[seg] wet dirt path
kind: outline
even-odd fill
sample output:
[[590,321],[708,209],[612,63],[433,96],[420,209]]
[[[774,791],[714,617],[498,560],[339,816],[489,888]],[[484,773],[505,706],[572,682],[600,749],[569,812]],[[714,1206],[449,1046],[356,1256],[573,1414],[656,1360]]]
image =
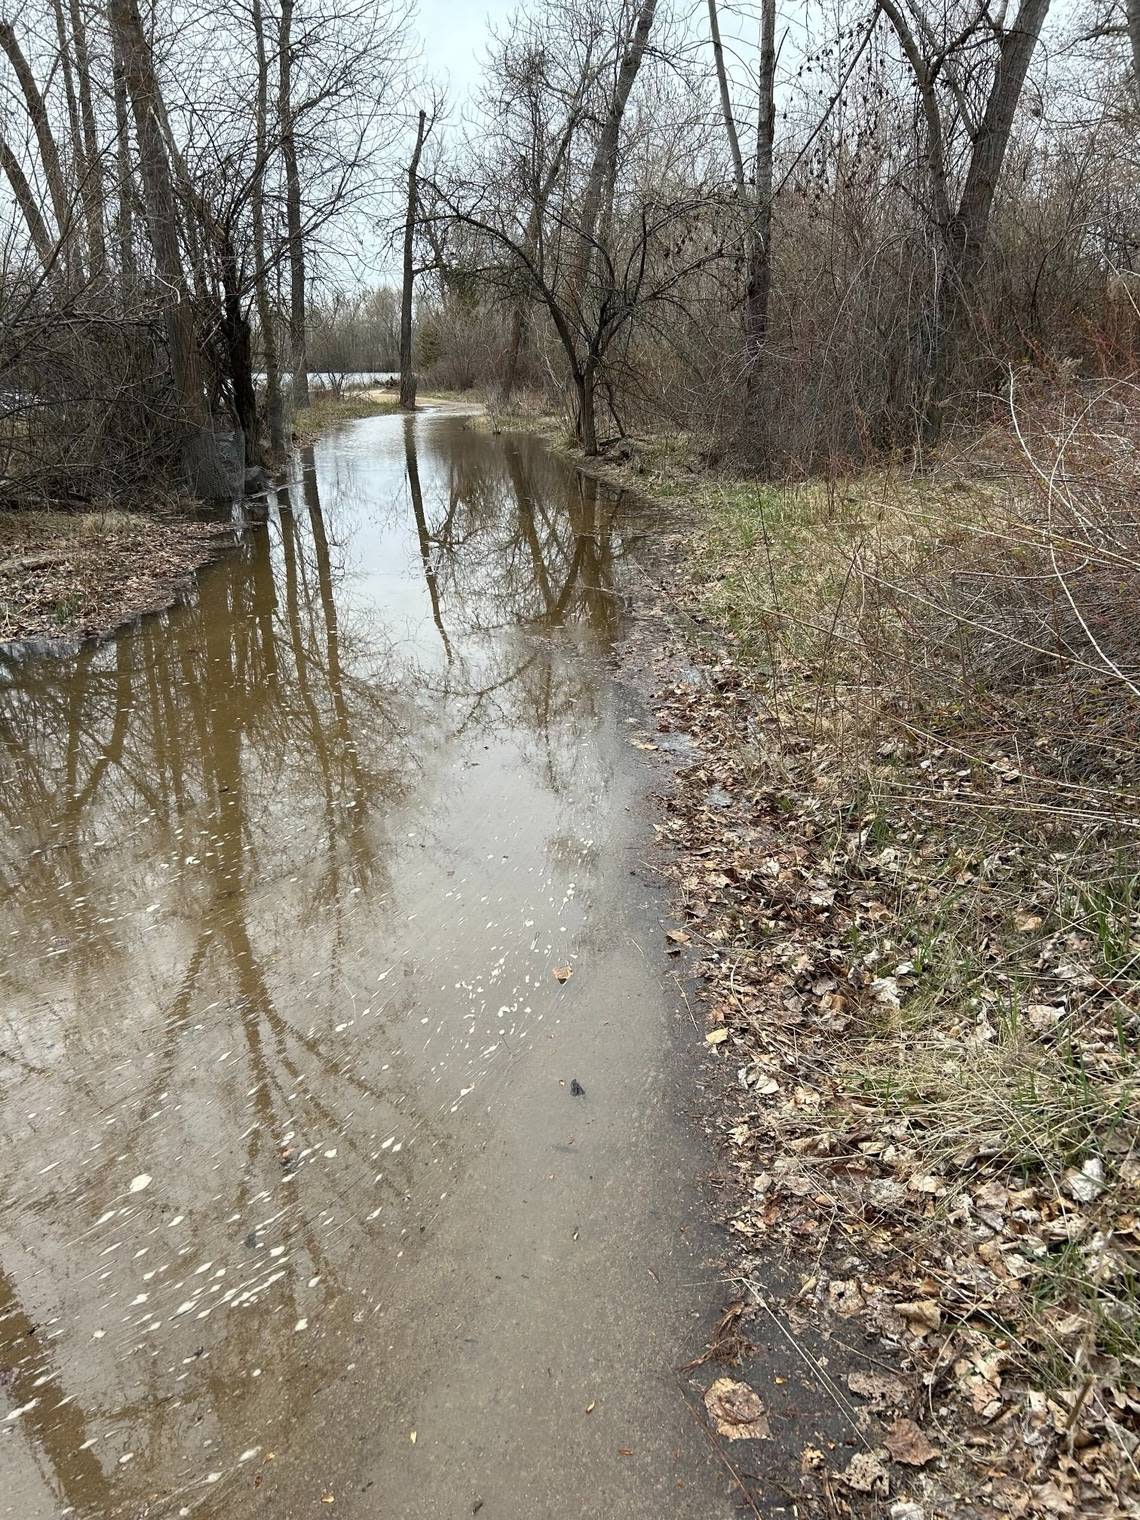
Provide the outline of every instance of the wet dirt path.
[[367,418],[319,442],[234,555],[208,571],[192,604],[68,660],[1,660],[0,1126],[5,1160],[0,1206],[0,1515],[364,1517],[728,1517],[731,1487],[672,1369],[702,1346],[722,1297],[699,1190],[710,1161],[687,1120],[693,1033],[666,993],[659,902],[636,874],[646,847],[638,757],[612,659],[623,621],[623,565],[641,531],[634,513],[527,439],[487,438],[460,415]]

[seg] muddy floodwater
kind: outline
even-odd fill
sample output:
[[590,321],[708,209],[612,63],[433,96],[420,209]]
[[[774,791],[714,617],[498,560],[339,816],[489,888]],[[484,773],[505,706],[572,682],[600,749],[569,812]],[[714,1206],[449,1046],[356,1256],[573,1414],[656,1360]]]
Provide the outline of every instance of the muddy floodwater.
[[696,1032],[668,993],[660,901],[646,883],[645,766],[612,655],[628,615],[626,566],[648,524],[528,438],[489,437],[460,414],[354,422],[295,459],[294,477],[183,607],[70,657],[1,658],[0,1036],[0,1515],[18,1517],[266,1516],[457,1517],[718,1517],[733,1514],[730,1486],[674,1368],[700,1351],[724,1297],[700,1201],[709,1160],[686,1117]]

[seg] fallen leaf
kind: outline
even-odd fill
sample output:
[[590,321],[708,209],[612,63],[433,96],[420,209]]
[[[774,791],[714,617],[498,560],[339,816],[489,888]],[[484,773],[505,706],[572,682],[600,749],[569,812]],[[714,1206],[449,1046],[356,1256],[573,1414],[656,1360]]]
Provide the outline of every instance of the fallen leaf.
[[684,930],[676,929],[667,930],[667,938],[674,943],[683,945],[690,943],[690,936]]
[[880,1407],[901,1404],[905,1401],[907,1390],[901,1380],[888,1373],[857,1370],[848,1374],[847,1385],[850,1391]]
[[770,1434],[769,1423],[764,1405],[758,1394],[747,1384],[727,1378],[719,1378],[712,1383],[704,1395],[706,1409],[719,1434],[731,1440],[748,1439],[767,1439]]
[[1103,1166],[1098,1157],[1090,1157],[1083,1162],[1080,1168],[1070,1168],[1064,1175],[1063,1184],[1066,1192],[1079,1202],[1086,1203],[1094,1201],[1104,1187],[1104,1177]]
[[889,1480],[887,1472],[880,1461],[870,1452],[860,1452],[854,1456],[841,1476],[846,1485],[857,1492],[885,1496],[889,1489]]
[[903,1418],[893,1423],[887,1432],[884,1443],[893,1460],[900,1463],[917,1467],[925,1466],[940,1454],[939,1449],[932,1444],[913,1420]]
[[568,965],[564,966],[557,966],[553,968],[553,974],[556,980],[560,983],[565,983],[573,976],[573,968]]
[[941,1324],[941,1312],[938,1302],[932,1299],[924,1299],[912,1302],[899,1303],[895,1307],[897,1312],[907,1321],[911,1332],[921,1337],[931,1331],[937,1331]]
[[335,1497],[332,1492],[327,1492],[321,1495],[321,1503],[327,1505],[331,1505],[335,1503]]
[[414,1430],[410,1432],[410,1437],[409,1437],[411,1444],[415,1445],[417,1437],[417,1432]]
[[596,1400],[591,1400],[584,1413],[588,1414],[592,1413],[596,1405]]
[[727,1040],[729,1032],[726,1027],[722,1026],[707,1032],[705,1041],[711,1045],[717,1045]]

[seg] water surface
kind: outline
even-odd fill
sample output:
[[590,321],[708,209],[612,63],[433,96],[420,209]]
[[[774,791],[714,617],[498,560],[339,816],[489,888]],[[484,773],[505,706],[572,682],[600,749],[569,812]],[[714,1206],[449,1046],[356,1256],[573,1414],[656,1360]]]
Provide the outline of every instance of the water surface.
[[490,439],[460,415],[358,421],[296,458],[291,482],[184,606],[75,657],[0,662],[2,937],[0,1293],[0,1513],[13,1516],[266,1515],[500,1516],[729,1514],[671,1366],[697,1341],[715,1295],[694,1180],[703,1158],[680,1123],[672,1014],[661,992],[659,931],[633,875],[640,853],[638,757],[611,665],[624,614],[623,566],[642,532],[635,512],[525,438]]

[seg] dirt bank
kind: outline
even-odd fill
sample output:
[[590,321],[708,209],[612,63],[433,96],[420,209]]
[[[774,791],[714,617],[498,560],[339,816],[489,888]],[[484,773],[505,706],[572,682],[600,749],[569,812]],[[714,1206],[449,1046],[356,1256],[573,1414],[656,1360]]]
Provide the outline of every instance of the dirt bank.
[[188,517],[109,511],[76,513],[31,510],[0,513],[0,641],[41,640],[69,643],[89,637],[103,637],[137,616],[169,607],[189,586],[196,572],[234,541],[232,523],[195,521]]

